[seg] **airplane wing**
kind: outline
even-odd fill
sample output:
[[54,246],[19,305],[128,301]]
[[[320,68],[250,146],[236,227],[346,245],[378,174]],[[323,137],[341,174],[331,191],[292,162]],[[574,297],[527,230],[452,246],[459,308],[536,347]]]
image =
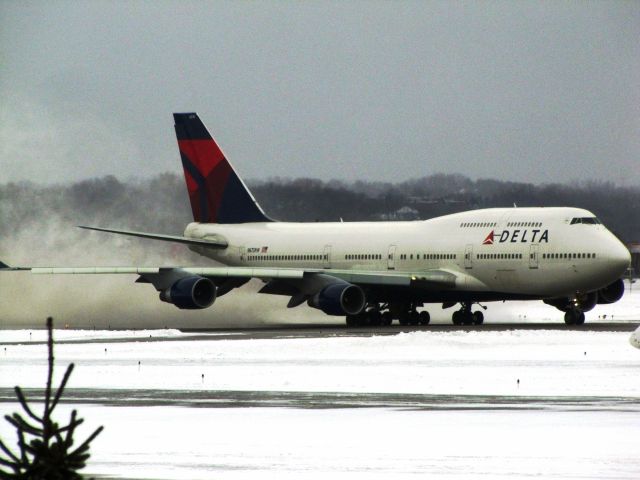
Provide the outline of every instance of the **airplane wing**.
[[133,266],[111,267],[96,266],[84,267],[12,267],[0,262],[0,271],[29,271],[34,274],[131,274],[138,275],[137,283],[151,283],[160,294],[160,299],[183,309],[205,308],[211,305],[215,299],[246,283],[253,278],[262,280],[265,284],[258,293],[290,296],[287,307],[293,308],[306,302],[330,315],[336,315],[348,312],[347,307],[358,313],[366,306],[366,290],[373,292],[380,289],[417,289],[434,292],[465,290],[486,290],[486,285],[466,273],[439,269],[416,272],[376,271],[361,271],[330,269],[280,268],[258,267],[145,267]]
[[30,271],[34,274],[136,274],[144,278],[180,275],[194,275],[215,280],[234,279],[249,279],[254,278],[267,281],[274,280],[303,280],[321,276],[358,285],[411,286],[419,286],[425,289],[455,289],[466,285],[471,277],[462,273],[439,269],[417,272],[362,271],[329,269],[276,268],[262,267],[160,267],[115,266],[111,267],[96,266],[86,267],[12,267],[0,261],[0,271]]
[[124,230],[100,228],[99,227],[77,226],[81,229],[91,230],[112,233],[137,237],[190,245],[204,246],[211,248],[219,248],[223,249],[228,246],[228,242],[220,236],[216,236],[215,238],[197,239],[188,237],[168,235],[150,233]]

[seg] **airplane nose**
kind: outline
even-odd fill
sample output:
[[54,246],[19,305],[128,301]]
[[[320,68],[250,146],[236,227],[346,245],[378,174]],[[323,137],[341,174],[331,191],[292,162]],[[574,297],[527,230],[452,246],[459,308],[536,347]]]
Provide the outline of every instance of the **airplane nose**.
[[620,276],[624,275],[630,265],[631,261],[631,255],[629,251],[626,246],[616,239],[614,244],[612,244],[609,253],[609,258],[613,268],[620,272]]

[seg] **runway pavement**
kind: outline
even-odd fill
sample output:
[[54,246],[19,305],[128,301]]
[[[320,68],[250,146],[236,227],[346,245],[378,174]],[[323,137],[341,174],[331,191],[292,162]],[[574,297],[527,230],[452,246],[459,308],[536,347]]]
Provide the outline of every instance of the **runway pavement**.
[[[105,389],[67,388],[61,403],[78,404],[94,404],[125,407],[162,407],[175,406],[201,408],[289,408],[312,409],[375,408],[384,408],[410,410],[524,410],[640,412],[640,404],[636,397],[567,396],[524,396],[387,393],[346,392],[251,391],[211,390]],[[15,392],[9,388],[0,388],[0,403],[16,403]],[[44,395],[43,389],[22,389],[30,400],[43,401]]]
[[[240,328],[221,328],[195,329],[185,328],[179,330],[184,334],[169,336],[160,334],[147,337],[132,337],[124,333],[122,338],[118,337],[56,340],[57,344],[119,343],[134,342],[183,341],[209,341],[261,339],[321,338],[340,337],[360,337],[389,336],[418,331],[429,332],[494,332],[518,330],[588,331],[597,332],[631,332],[639,326],[640,320],[636,322],[599,322],[589,323],[579,326],[572,326],[561,323],[500,323],[464,326],[459,326],[448,324],[435,324],[423,326],[402,326],[396,325],[384,327],[349,327],[337,325],[315,324],[294,325],[290,324],[276,324],[267,326]],[[0,341],[0,345],[39,344],[46,343],[41,341],[25,342],[10,341],[4,342]]]

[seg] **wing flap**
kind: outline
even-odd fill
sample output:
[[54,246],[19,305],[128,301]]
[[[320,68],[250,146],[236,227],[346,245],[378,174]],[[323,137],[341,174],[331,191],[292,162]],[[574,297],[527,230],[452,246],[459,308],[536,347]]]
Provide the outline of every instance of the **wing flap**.
[[444,270],[431,270],[420,272],[373,272],[346,270],[327,270],[325,273],[351,283],[362,285],[411,286],[418,286],[428,289],[455,288],[463,277],[459,274]]

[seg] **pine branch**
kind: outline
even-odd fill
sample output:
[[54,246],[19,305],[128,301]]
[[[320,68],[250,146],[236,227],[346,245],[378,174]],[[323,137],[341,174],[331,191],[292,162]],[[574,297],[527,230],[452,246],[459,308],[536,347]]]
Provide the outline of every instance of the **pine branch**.
[[26,465],[28,463],[28,459],[26,451],[26,444],[25,437],[23,429],[19,429],[18,431],[18,435],[19,439],[18,445],[20,449],[21,457],[21,462]]
[[78,420],[74,420],[73,424],[71,423],[63,427],[58,428],[59,433],[67,432],[71,430],[75,430],[75,428],[85,422],[84,421],[83,419],[76,419]]
[[[0,449],[6,454],[9,459],[14,461],[17,462],[19,461],[18,457],[4,444],[0,438]],[[2,457],[0,457],[0,462],[2,459]]]
[[104,430],[104,426],[101,426],[95,430],[77,449],[72,452],[72,455],[74,455],[82,452],[88,449],[90,443]]
[[71,419],[67,432],[65,440],[65,446],[66,444],[68,449],[72,446],[73,442],[73,435],[75,428],[83,422],[83,419],[76,419],[77,415],[77,411],[74,409],[71,414]]
[[62,381],[57,391],[53,402],[51,406],[51,411],[53,411],[58,403],[62,395],[71,374],[74,368],[74,364],[72,363],[68,366]]
[[42,421],[31,409],[28,405],[26,397],[23,393],[21,388],[15,385],[14,390],[18,398],[19,402],[27,414],[33,419],[41,423]]
[[46,445],[48,445],[51,433],[49,429],[48,419],[50,418],[51,410],[50,411],[51,399],[51,387],[54,368],[53,343],[53,321],[52,317],[47,317],[46,321],[46,325],[48,333],[48,339],[47,343],[48,351],[48,370],[46,387],[45,392],[45,405],[43,419],[45,423],[44,426],[44,432],[43,439]]
[[[13,468],[16,463],[18,462],[14,461],[6,460],[0,457],[0,465],[8,466]],[[0,475],[2,472],[2,470],[0,470]],[[2,478],[1,475],[0,478]]]
[[23,429],[25,432],[35,436],[40,436],[43,432],[43,430],[37,427],[35,427],[27,423],[18,413],[14,413],[13,416],[6,415],[5,419],[10,423],[17,429]]

